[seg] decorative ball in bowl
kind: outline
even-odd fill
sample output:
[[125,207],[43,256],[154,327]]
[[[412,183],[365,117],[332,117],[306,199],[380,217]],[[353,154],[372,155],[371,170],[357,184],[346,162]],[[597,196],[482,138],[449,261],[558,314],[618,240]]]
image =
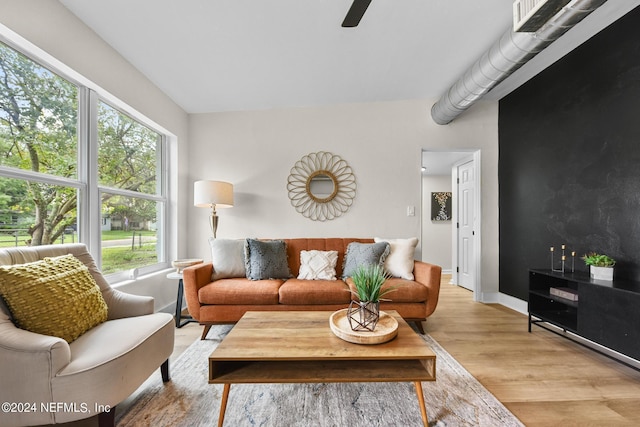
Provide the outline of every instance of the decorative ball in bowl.
[[183,269],[190,266],[198,264],[203,262],[203,259],[198,259],[192,258],[190,259],[179,259],[172,261],[172,265],[175,269],[176,268],[178,273],[182,272]]

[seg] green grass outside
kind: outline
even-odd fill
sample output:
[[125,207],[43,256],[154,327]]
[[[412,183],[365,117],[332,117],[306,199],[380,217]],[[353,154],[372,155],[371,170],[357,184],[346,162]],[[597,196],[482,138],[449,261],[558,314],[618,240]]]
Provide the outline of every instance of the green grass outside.
[[124,247],[107,247],[102,249],[102,269],[103,274],[109,274],[153,264],[157,262],[156,244],[144,244],[140,247],[136,246],[133,251],[130,246]]
[[[117,230],[115,231],[102,231],[101,236],[103,241],[126,239],[131,239],[133,235],[134,231],[125,231]],[[16,246],[16,238],[13,234],[9,234],[0,232],[0,247],[5,247]],[[26,240],[30,239],[30,235],[25,232],[20,232],[17,238],[17,246],[23,246]],[[140,234],[144,237],[149,236],[155,237],[157,232],[144,230],[142,231],[135,231],[136,240]],[[64,234],[64,243],[78,242],[78,238],[77,234],[73,235],[69,234]],[[62,243],[63,239],[61,236],[55,243]]]
[[[133,236],[134,231],[130,230],[131,231],[117,230],[110,231],[102,231],[102,241],[112,240],[129,239]],[[149,231],[145,230],[139,231],[136,230],[135,233],[136,237],[141,234],[144,236],[156,236],[156,231]]]
[[[155,242],[145,243],[139,246],[138,235],[156,237],[156,231],[136,231],[135,245],[133,251],[130,244],[119,247],[106,247],[102,249],[102,269],[103,274],[109,274],[153,264],[157,262],[156,246]],[[102,231],[102,241],[119,240],[129,240],[130,243],[134,231]],[[16,239],[14,236],[0,233],[0,247],[16,247]],[[17,246],[25,246],[25,241],[31,237],[25,233],[20,233],[17,239]],[[78,242],[78,235],[65,234],[64,239],[64,243]],[[61,238],[54,243],[63,243],[63,239]]]

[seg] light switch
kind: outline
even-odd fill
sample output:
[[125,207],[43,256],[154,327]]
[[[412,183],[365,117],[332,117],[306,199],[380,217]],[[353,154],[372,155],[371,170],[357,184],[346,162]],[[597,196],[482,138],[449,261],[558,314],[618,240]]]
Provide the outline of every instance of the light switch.
[[409,205],[411,206],[407,206],[407,216],[415,216],[415,206]]

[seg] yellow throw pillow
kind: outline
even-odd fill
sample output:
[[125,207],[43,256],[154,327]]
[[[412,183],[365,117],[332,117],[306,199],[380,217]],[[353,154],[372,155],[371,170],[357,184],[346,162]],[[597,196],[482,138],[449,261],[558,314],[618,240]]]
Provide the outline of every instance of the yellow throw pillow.
[[39,261],[23,264],[8,265],[0,266],[0,295],[5,301],[17,326],[23,329],[40,334],[59,337],[70,343],[87,331],[107,319],[107,306],[99,288],[86,266],[72,254],[62,256],[45,258]]

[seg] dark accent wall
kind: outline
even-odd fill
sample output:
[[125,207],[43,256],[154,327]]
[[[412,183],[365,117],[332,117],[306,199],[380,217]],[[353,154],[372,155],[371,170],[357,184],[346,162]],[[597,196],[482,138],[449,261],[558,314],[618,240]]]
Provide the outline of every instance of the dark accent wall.
[[567,268],[571,268],[571,251],[576,251],[575,270],[588,271],[580,256],[589,251],[603,252],[618,260],[615,272],[617,278],[640,280],[640,30],[640,6],[608,27],[499,102],[499,175],[500,245],[499,268],[501,292],[527,301],[528,268],[550,268],[549,247],[554,246],[558,260],[560,244],[567,244]]

